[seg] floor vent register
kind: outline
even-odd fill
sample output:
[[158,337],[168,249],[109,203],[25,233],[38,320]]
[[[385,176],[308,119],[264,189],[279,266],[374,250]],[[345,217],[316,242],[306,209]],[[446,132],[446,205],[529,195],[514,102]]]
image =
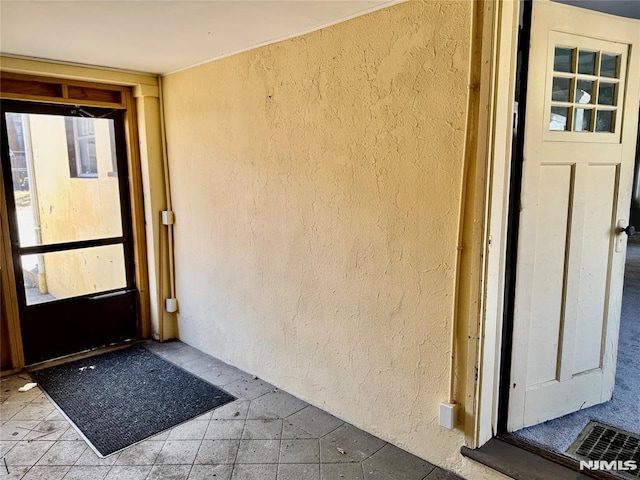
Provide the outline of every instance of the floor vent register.
[[594,470],[605,471],[618,476],[635,480],[640,478],[640,436],[597,422],[591,421],[566,452],[579,461],[581,470]]

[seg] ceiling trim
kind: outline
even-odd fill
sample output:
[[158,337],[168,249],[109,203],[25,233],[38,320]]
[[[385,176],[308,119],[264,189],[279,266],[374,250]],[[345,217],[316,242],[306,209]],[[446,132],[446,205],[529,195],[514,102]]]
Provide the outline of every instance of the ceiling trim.
[[158,86],[158,75],[97,66],[29,57],[1,54],[0,59],[0,71],[43,76],[52,76],[65,79],[71,79],[130,86],[143,85]]

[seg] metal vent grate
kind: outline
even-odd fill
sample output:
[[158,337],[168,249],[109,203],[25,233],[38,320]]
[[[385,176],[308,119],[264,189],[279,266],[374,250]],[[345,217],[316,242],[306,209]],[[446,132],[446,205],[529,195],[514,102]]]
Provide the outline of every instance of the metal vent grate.
[[634,461],[637,466],[636,470],[632,469],[613,468],[610,472],[634,480],[640,478],[640,436],[597,422],[591,421],[566,452],[579,460],[592,461],[617,462],[616,466],[622,466],[624,461]]

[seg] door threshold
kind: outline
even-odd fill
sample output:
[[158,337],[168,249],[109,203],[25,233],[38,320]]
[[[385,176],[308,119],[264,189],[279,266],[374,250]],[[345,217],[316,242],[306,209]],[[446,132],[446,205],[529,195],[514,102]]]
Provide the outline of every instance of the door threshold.
[[461,450],[462,455],[487,466],[516,480],[590,480],[594,479],[605,480],[618,480],[622,477],[601,471],[579,470],[579,462],[571,458],[552,452],[541,447],[521,440],[508,434],[493,438],[478,449],[472,449],[463,446]]
[[136,344],[145,343],[148,339],[133,339],[131,340],[125,340],[124,342],[95,348],[72,354],[48,360],[25,366],[23,371],[30,372],[64,364],[77,360],[93,357],[102,354],[126,348]]

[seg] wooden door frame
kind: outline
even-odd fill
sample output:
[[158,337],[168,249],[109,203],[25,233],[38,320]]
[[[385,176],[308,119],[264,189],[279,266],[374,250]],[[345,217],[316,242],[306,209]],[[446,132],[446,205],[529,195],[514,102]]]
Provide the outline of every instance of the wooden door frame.
[[[137,326],[139,337],[146,338],[150,336],[151,330],[148,263],[147,258],[147,246],[140,148],[139,148],[136,105],[132,86],[88,82],[84,80],[79,80],[9,72],[3,72],[0,93],[2,98],[49,103],[118,108],[125,111],[125,131],[128,159],[128,181],[131,200],[131,208],[134,248],[135,281],[139,294],[139,308]],[[13,369],[2,372],[4,376],[25,367],[17,297],[17,286],[15,280],[15,269],[11,253],[11,243],[8,226],[8,213],[3,185],[0,200],[0,220],[2,228],[2,280],[3,284],[2,295],[7,307],[7,317]]]
[[477,125],[477,136],[487,139],[484,152],[478,152],[478,158],[485,158],[483,233],[481,244],[480,304],[478,308],[477,350],[475,357],[469,356],[469,368],[473,368],[476,379],[471,403],[467,408],[472,414],[473,422],[465,430],[467,448],[478,448],[495,436],[497,429],[504,308],[508,240],[507,235],[509,204],[514,117],[513,112],[517,65],[517,52],[520,2],[499,0],[495,2],[486,2],[484,7],[490,22],[491,48],[483,56],[480,88],[488,91],[485,116],[486,121]]
[[[467,447],[478,448],[495,436],[506,431],[506,410],[508,403],[508,392],[503,391],[508,388],[509,376],[511,330],[506,320],[511,307],[514,285],[509,285],[514,279],[507,275],[509,269],[515,266],[517,250],[517,223],[519,216],[516,208],[519,202],[520,180],[517,169],[518,158],[512,159],[513,102],[515,98],[515,82],[517,71],[517,40],[527,44],[531,19],[524,15],[523,38],[518,39],[520,4],[531,4],[531,0],[521,0],[517,2],[498,0],[495,14],[494,49],[489,66],[494,94],[488,106],[492,120],[485,131],[491,142],[487,152],[489,172],[486,185],[487,209],[485,220],[485,255],[483,264],[484,272],[482,279],[483,296],[479,322],[479,348],[476,365],[477,379],[474,409],[474,426],[467,433]],[[524,131],[524,114],[520,104],[518,113],[519,133]],[[520,162],[522,158],[521,145],[515,145],[515,155],[520,150]],[[512,183],[513,178],[518,178],[518,182]],[[526,96],[526,89],[520,97]],[[509,230],[510,223],[514,231]]]

